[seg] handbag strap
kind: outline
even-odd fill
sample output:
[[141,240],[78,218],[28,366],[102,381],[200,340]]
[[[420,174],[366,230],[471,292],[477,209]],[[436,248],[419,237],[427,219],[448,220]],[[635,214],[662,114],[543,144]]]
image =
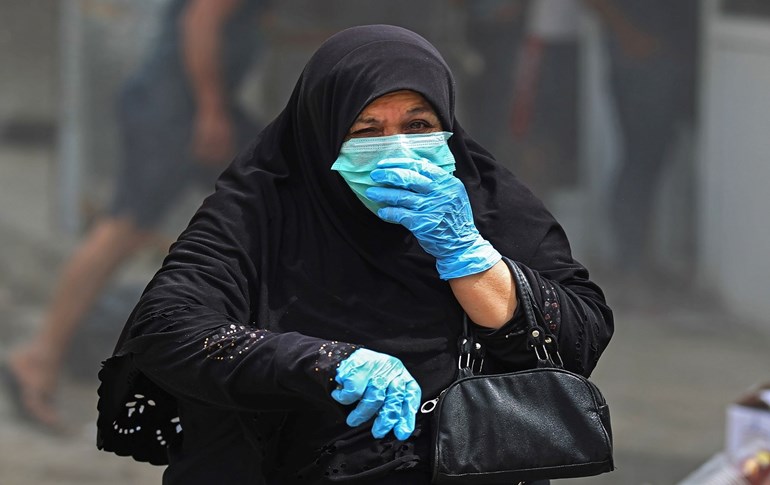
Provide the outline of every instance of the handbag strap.
[[536,305],[533,291],[521,268],[513,261],[508,262],[516,283],[519,301],[524,310],[528,326],[527,333],[528,347],[533,350],[538,360],[539,365],[551,366],[563,368],[563,362],[559,353],[557,339],[548,329],[540,308]]
[[[542,313],[536,305],[533,291],[521,268],[513,261],[503,259],[511,270],[516,286],[518,303],[523,311],[527,325],[527,337],[528,347],[533,350],[538,360],[538,366],[563,367],[563,363],[559,352],[556,337],[547,330]],[[458,341],[460,355],[458,364],[459,370],[473,373],[475,367],[479,373],[483,364],[484,349],[474,338],[466,315],[464,315],[463,324],[463,333]]]

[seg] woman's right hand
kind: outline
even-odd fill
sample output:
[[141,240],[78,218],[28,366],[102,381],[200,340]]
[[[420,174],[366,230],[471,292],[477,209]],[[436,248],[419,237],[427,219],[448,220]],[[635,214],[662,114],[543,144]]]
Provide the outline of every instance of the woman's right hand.
[[358,349],[340,364],[337,370],[336,380],[340,386],[332,392],[332,398],[341,403],[347,405],[360,401],[355,409],[348,415],[346,422],[351,427],[359,426],[377,415],[372,427],[372,435],[376,438],[383,438],[391,429],[399,440],[406,440],[415,429],[415,417],[420,405],[421,397],[421,390],[419,385],[406,369],[400,360],[392,356],[365,349]]
[[436,258],[436,267],[441,279],[447,280],[480,273],[487,270],[500,261],[501,256],[488,241],[481,236],[475,225],[473,213],[465,186],[460,179],[429,161],[400,158],[390,158],[378,162],[377,168],[371,172],[371,178],[382,186],[368,188],[365,193],[369,199],[387,206],[378,210],[378,216],[385,221],[403,225],[413,234],[422,248]]

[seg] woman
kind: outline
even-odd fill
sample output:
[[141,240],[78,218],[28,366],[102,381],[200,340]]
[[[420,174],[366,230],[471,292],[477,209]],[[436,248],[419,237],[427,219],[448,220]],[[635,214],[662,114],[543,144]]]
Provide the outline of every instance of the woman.
[[114,353],[101,370],[98,447],[155,464],[170,463],[163,478],[165,483],[261,483],[320,483],[338,478],[363,483],[429,483],[429,423],[416,412],[420,403],[435,397],[454,377],[457,358],[456,342],[466,312],[487,348],[487,370],[528,368],[535,364],[522,335],[509,264],[520,264],[535,291],[537,302],[558,337],[567,369],[589,375],[612,334],[612,317],[600,289],[588,279],[588,271],[572,259],[565,233],[535,197],[464,132],[454,116],[454,81],[439,53],[420,36],[395,26],[367,26],[345,30],[326,41],[307,64],[284,111],[226,171],[170,253],[130,317]]

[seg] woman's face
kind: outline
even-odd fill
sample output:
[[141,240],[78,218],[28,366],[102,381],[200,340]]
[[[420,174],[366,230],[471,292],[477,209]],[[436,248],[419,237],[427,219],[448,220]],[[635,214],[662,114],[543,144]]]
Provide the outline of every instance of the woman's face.
[[386,94],[376,99],[367,105],[351,126],[345,139],[367,137],[377,137],[401,134],[418,134],[442,131],[442,126],[433,108],[421,95],[413,91],[403,90]]

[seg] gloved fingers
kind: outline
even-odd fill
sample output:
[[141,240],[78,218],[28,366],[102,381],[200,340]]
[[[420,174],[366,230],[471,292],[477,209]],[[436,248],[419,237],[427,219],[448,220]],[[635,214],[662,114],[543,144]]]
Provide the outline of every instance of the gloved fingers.
[[382,203],[389,206],[396,206],[412,210],[421,210],[426,204],[425,197],[419,195],[414,192],[397,188],[389,187],[369,187],[365,193],[366,197],[376,202]]
[[331,395],[333,399],[344,405],[348,405],[353,403],[360,399],[364,392],[357,387],[355,382],[349,380],[345,380],[341,387],[332,391]]
[[362,398],[354,410],[348,416],[346,422],[349,426],[353,427],[358,426],[371,419],[381,408],[386,398],[388,383],[387,379],[380,374],[371,379]]
[[331,397],[345,406],[351,404],[359,400],[365,393],[369,380],[370,366],[366,362],[357,364],[347,361],[343,361],[337,371],[337,375],[335,379],[341,386],[331,392]]
[[416,417],[421,401],[421,390],[419,384],[410,376],[410,380],[406,383],[405,396],[402,403],[401,414],[394,428],[394,433],[397,438],[402,441],[406,439],[411,435],[415,428],[415,423]]
[[420,193],[429,193],[433,188],[433,180],[423,175],[412,169],[399,167],[388,167],[384,168],[378,168],[373,170],[370,175],[373,181],[381,184],[405,189]]
[[432,180],[439,180],[450,174],[445,170],[433,163],[425,159],[393,158],[380,160],[377,164],[378,169],[398,168],[405,169],[416,172]]
[[399,207],[385,207],[378,210],[377,215],[384,221],[403,225],[405,227],[409,230],[414,233],[417,228],[421,225],[419,219],[419,213]]
[[406,381],[404,374],[408,376],[408,372],[404,371],[393,379],[388,386],[387,393],[383,404],[379,411],[372,428],[372,435],[376,438],[381,438],[391,431],[398,421],[401,416],[402,410],[402,404],[406,395]]
[[378,216],[385,221],[400,224],[417,236],[418,240],[422,240],[427,233],[432,231],[441,224],[442,220],[441,214],[433,214],[422,211],[413,211],[399,207],[385,207],[378,210]]

